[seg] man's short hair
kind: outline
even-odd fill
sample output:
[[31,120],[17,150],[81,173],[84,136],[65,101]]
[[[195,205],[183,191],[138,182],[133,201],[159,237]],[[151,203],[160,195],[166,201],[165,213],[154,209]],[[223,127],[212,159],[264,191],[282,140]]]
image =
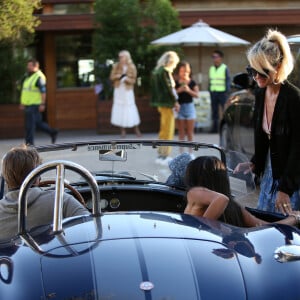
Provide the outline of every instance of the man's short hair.
[[27,63],[31,63],[35,66],[39,65],[39,64],[38,60],[34,58],[31,58],[27,60]]
[[217,54],[221,57],[223,58],[224,57],[224,53],[220,50],[214,50],[213,54],[214,53]]
[[6,153],[2,160],[2,173],[3,177],[7,184],[9,189],[15,189],[20,188],[24,180],[29,173],[36,167],[41,164],[41,159],[36,149],[32,147],[26,146],[25,144],[18,147],[13,148]]

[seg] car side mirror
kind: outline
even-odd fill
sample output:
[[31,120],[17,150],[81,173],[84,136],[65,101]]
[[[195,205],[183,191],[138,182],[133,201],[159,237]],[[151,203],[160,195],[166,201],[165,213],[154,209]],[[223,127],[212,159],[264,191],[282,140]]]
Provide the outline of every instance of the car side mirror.
[[250,79],[247,73],[237,73],[233,78],[233,83],[236,88],[241,89],[246,89],[250,87]]

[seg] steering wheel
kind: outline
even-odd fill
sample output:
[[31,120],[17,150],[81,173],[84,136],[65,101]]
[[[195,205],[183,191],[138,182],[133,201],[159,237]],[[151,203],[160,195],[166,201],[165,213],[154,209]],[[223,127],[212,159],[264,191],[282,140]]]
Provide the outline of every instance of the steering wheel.
[[[84,199],[82,195],[72,186],[66,182],[64,182],[64,187],[69,189],[73,195],[82,205],[86,207],[86,204]],[[44,181],[40,181],[39,184],[40,187],[44,187],[50,185],[55,184],[55,181],[53,180],[46,180]]]
[[27,234],[26,225],[26,218],[27,204],[26,195],[29,189],[38,177],[42,174],[51,170],[56,169],[55,190],[55,201],[53,217],[53,233],[60,233],[62,230],[62,220],[63,200],[65,177],[65,169],[71,170],[85,178],[91,189],[92,199],[92,216],[99,216],[101,213],[101,209],[99,205],[100,201],[100,193],[97,182],[94,177],[87,169],[80,165],[70,161],[58,160],[54,160],[56,161],[47,162],[39,166],[30,172],[23,182],[20,188],[19,196],[18,201],[18,232],[21,236]]

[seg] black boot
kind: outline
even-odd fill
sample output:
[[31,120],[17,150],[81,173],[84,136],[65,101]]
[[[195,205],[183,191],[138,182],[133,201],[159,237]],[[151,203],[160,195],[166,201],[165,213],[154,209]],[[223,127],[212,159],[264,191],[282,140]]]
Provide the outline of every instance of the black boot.
[[51,139],[52,144],[55,144],[57,138],[58,132],[58,130],[57,129],[53,129],[51,135],[50,133]]

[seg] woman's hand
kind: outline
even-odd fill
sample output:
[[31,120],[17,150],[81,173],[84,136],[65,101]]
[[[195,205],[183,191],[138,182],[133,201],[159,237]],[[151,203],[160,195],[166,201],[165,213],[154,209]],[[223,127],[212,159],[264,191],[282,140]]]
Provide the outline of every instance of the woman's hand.
[[173,108],[175,112],[179,112],[180,108],[180,105],[178,101],[177,100],[174,104],[174,107]]
[[283,192],[279,191],[278,190],[275,202],[275,208],[280,212],[286,215],[292,213],[292,209],[290,200],[289,195]]
[[176,89],[177,93],[181,93],[187,91],[187,87],[189,87],[185,84],[181,84],[180,87],[179,87]]
[[243,172],[243,174],[247,174],[253,171],[254,167],[254,164],[251,162],[242,162],[244,163],[239,163],[235,168],[233,171],[233,175],[234,174],[238,173]]
[[289,214],[288,218],[285,219],[291,222],[292,223],[290,223],[287,225],[298,226],[300,223],[300,212],[298,211],[291,211],[293,212]]

